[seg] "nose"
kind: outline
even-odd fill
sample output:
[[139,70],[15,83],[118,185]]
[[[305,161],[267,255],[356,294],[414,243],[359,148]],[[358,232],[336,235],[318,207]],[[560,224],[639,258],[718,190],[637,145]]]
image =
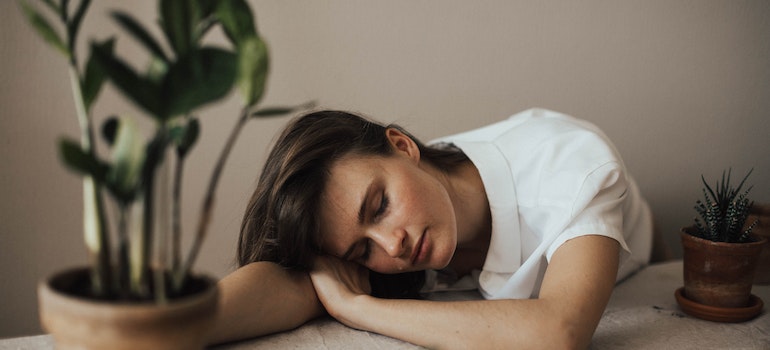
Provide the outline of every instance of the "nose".
[[397,258],[403,256],[406,251],[406,246],[407,234],[405,230],[401,229],[392,229],[390,230],[373,230],[371,235],[373,240],[381,247],[385,250],[388,255],[393,258]]

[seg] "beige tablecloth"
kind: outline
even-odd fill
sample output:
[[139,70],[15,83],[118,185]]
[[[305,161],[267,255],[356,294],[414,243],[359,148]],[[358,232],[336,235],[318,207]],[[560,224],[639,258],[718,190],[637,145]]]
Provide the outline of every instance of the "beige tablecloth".
[[[709,322],[690,317],[681,312],[674,298],[674,291],[682,285],[682,269],[681,260],[648,267],[619,284],[615,290],[592,341],[591,349],[770,349],[770,315],[766,309],[759,317],[747,322],[735,324]],[[212,348],[218,350],[285,349],[419,349],[414,345],[376,334],[351,329],[331,319],[326,318],[316,320],[292,331]],[[0,350],[23,349],[53,349],[53,343],[49,335],[0,340]],[[478,293],[464,292],[438,295],[435,299],[453,300],[479,298]],[[770,303],[770,286],[754,286],[752,293]]]

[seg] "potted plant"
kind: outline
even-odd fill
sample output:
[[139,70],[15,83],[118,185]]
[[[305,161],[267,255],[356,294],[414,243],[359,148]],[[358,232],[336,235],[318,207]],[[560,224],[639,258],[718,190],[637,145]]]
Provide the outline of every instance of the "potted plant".
[[703,177],[703,199],[696,202],[695,208],[698,215],[693,226],[682,229],[681,238],[683,247],[684,287],[676,291],[676,297],[685,312],[694,316],[715,321],[737,322],[753,318],[761,311],[763,305],[760,299],[751,294],[752,283],[759,254],[766,240],[751,234],[756,222],[746,223],[752,204],[747,196],[751,188],[742,189],[751,172],[750,170],[736,188],[730,182],[731,170],[722,173],[722,179],[712,188]]
[[[40,315],[44,329],[51,332],[59,348],[112,349],[194,349],[204,347],[205,333],[217,307],[217,284],[210,278],[192,273],[192,267],[205,237],[214,205],[216,188],[227,158],[244,124],[252,118],[282,115],[308,106],[256,108],[264,92],[268,68],[267,46],[256,29],[252,11],[245,0],[158,0],[158,22],[165,39],[165,46],[141,23],[127,13],[116,11],[109,14],[121,28],[136,41],[149,59],[143,71],[137,70],[116,54],[114,38],[90,43],[87,60],[82,63],[76,49],[81,25],[91,1],[41,0],[38,7],[22,1],[21,6],[33,28],[68,60],[71,84],[81,136],[79,141],[65,139],[60,144],[60,152],[65,164],[84,176],[84,237],[89,257],[89,267],[66,270],[46,279],[39,285]],[[243,98],[242,110],[213,168],[189,251],[183,256],[181,248],[181,194],[184,163],[201,131],[196,112],[202,107],[225,98],[236,85]],[[120,95],[140,108],[154,128],[149,138],[143,137],[137,121],[125,116],[104,118],[100,128],[94,127],[92,108],[105,81],[113,84]],[[222,29],[230,44],[225,48],[208,43],[207,33]],[[97,150],[97,134],[103,137],[110,157],[102,157]],[[62,30],[56,30],[45,14],[56,16]],[[110,198],[115,205],[106,206],[105,198]]]

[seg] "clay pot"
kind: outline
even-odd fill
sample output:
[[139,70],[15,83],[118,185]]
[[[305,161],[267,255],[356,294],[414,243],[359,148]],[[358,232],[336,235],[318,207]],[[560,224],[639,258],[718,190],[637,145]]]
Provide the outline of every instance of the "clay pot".
[[761,285],[770,285],[770,204],[759,204],[755,203],[752,207],[749,216],[747,220],[747,224],[752,224],[755,220],[759,220],[757,224],[753,227],[752,233],[757,236],[762,237],[769,241],[765,244],[760,254],[757,264],[757,269],[754,280],[754,284]]
[[745,308],[749,303],[754,275],[759,254],[766,242],[765,238],[760,238],[757,242],[747,243],[735,243],[715,242],[699,238],[689,234],[690,228],[683,228],[681,234],[683,248],[684,284],[684,296],[692,301],[706,305],[725,308]]
[[58,273],[40,283],[38,289],[40,317],[43,328],[53,335],[57,349],[162,349],[166,350],[181,349],[204,349],[207,332],[212,326],[218,302],[218,290],[214,279],[196,277],[193,284],[200,285],[200,291],[191,295],[170,300],[168,304],[160,305],[150,302],[139,302],[103,301],[89,299],[73,294],[79,283],[87,279],[88,269],[80,268]]

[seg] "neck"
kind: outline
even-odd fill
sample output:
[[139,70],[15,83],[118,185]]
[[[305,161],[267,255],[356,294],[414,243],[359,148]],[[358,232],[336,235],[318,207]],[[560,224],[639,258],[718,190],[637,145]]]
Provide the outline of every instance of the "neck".
[[450,265],[459,273],[468,272],[475,268],[481,268],[485,259],[491,236],[491,214],[484,186],[477,168],[468,160],[451,173],[447,174],[436,169],[438,179],[442,182],[447,190],[453,205],[457,224],[457,249]]

